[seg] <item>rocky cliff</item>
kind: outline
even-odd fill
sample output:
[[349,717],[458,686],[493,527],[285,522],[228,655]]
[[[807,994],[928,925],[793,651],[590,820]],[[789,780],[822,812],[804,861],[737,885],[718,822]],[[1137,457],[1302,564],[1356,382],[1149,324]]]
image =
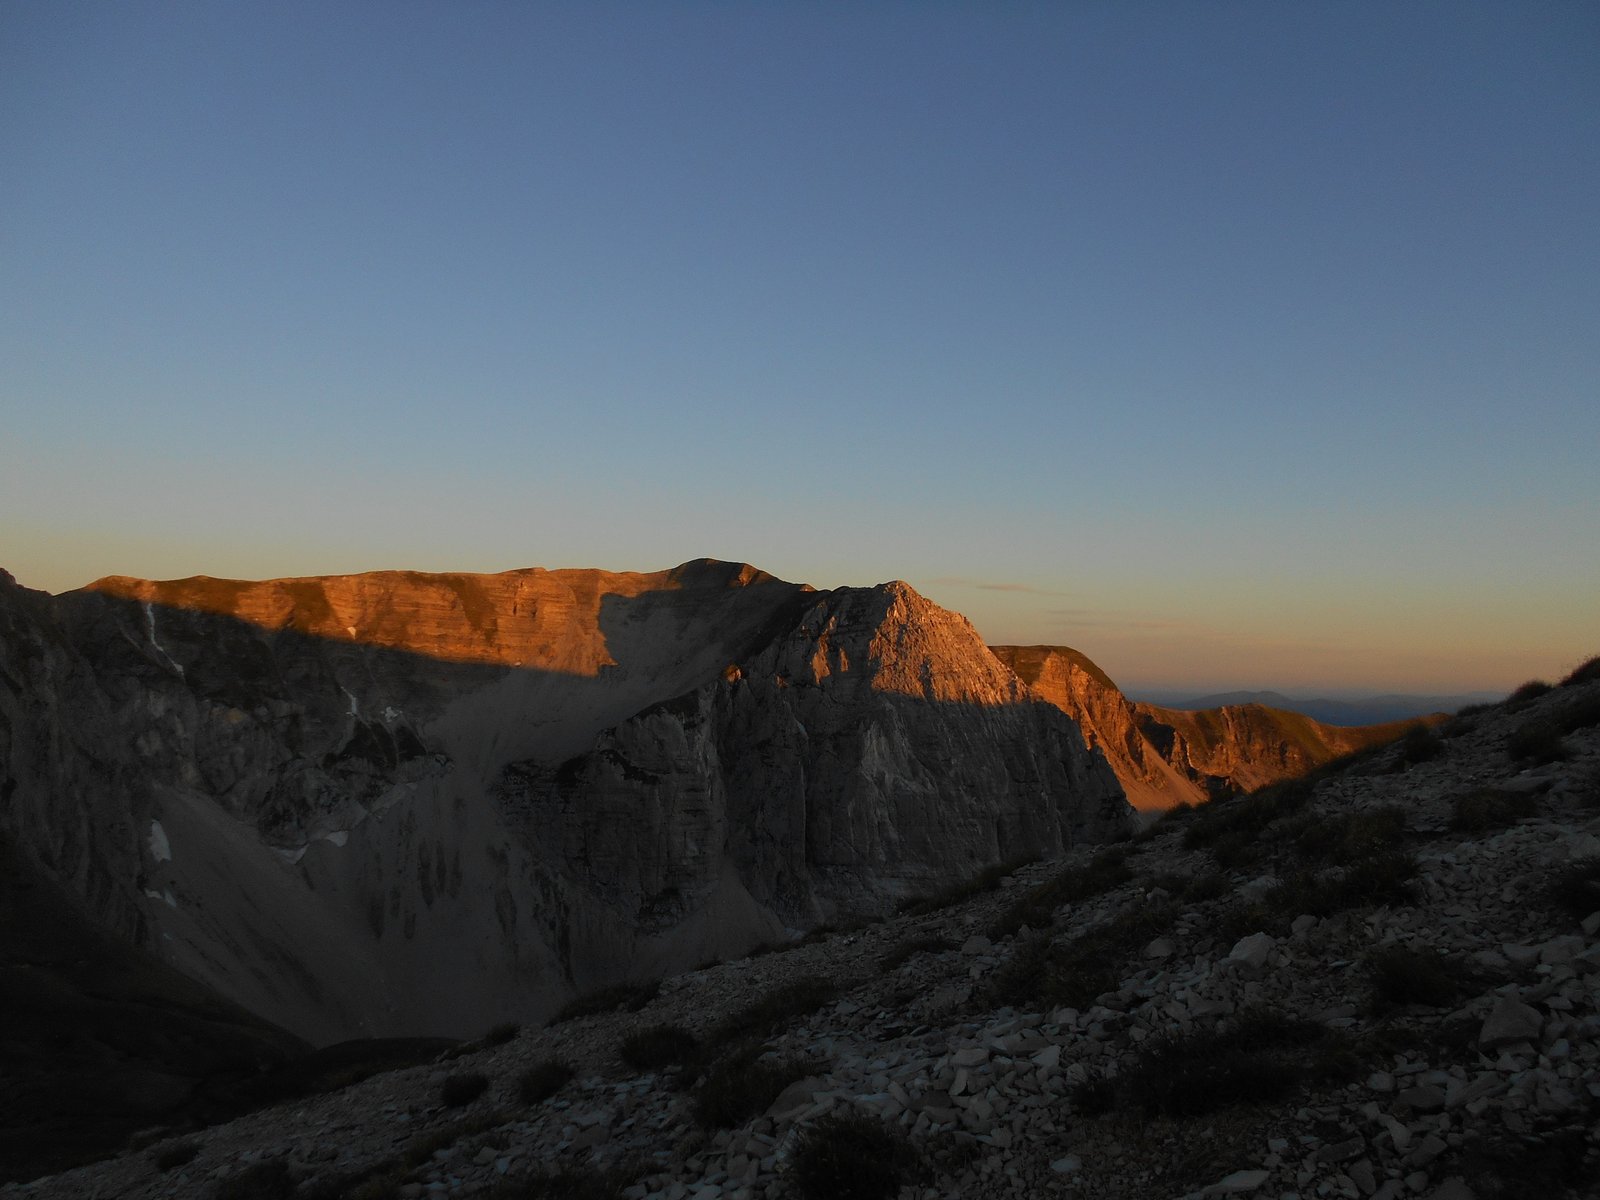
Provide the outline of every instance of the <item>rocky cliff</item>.
[[110,579],[54,599],[0,580],[0,832],[104,927],[247,1008],[317,1043],[358,1035],[476,1032],[501,1019],[540,1017],[573,995],[625,979],[651,978],[834,918],[874,912],[1002,858],[1050,854],[1126,832],[1129,812],[1113,773],[1060,711],[1040,701],[988,653],[969,624],[899,584],[819,593],[740,565],[703,561],[655,574],[531,570],[484,576],[399,573],[269,581]]
[[1165,810],[1182,803],[1194,804],[1217,795],[1250,790],[1285,779],[1297,777],[1340,756],[1397,738],[1415,721],[1353,727],[1326,725],[1299,714],[1252,703],[1194,711],[1172,709],[1129,701],[1106,674],[1078,650],[1058,646],[992,647],[994,654],[1042,697],[1075,719],[1091,747],[1101,750],[1117,775],[1132,805],[1142,810]]

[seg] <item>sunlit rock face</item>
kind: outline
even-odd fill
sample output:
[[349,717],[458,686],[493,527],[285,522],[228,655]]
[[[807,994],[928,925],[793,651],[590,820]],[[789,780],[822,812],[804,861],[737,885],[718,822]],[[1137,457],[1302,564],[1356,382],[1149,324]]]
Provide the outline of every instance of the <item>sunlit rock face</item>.
[[363,1035],[477,1033],[498,1019],[537,1019],[577,992],[696,964],[840,915],[887,911],[899,897],[945,884],[997,859],[1046,854],[1125,832],[1130,813],[1112,771],[1060,710],[1040,700],[985,648],[969,624],[900,584],[820,593],[736,564],[702,561],[654,574],[527,570],[494,575],[376,574],[264,582],[110,579],[56,598],[0,582],[0,831],[73,891],[96,921],[256,1012],[318,1042]]
[[1176,710],[1129,700],[1103,671],[1077,650],[1052,646],[999,646],[992,652],[1039,696],[1075,719],[1092,747],[1101,751],[1118,777],[1131,804],[1142,810],[1164,810],[1181,803],[1198,803],[1214,795],[1248,790],[1299,776],[1334,758],[1399,736],[1413,721],[1351,727],[1325,725],[1301,714],[1250,704],[1195,711]]

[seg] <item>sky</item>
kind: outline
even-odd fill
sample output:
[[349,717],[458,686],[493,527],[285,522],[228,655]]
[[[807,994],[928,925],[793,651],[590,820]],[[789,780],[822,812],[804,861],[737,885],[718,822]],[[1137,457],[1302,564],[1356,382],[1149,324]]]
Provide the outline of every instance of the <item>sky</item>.
[[1588,3],[485,3],[0,3],[0,564],[26,586],[62,592],[108,574],[258,578],[382,569],[491,571],[530,566],[657,570],[698,556],[740,560],[821,588],[901,579],[970,618],[991,643],[1071,644],[1126,686],[1351,691],[1504,689],[1600,654],[1600,8]]

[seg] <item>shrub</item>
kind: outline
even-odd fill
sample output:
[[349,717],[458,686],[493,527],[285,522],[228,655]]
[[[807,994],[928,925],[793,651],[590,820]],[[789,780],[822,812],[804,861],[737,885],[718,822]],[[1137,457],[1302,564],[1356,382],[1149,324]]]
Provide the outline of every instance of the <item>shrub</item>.
[[1284,1098],[1300,1080],[1300,1070],[1294,1063],[1255,1049],[1239,1047],[1235,1038],[1222,1034],[1161,1035],[1146,1042],[1134,1067],[1120,1079],[1116,1094],[1147,1114],[1184,1117],[1201,1115],[1246,1102],[1272,1102]]
[[520,1026],[512,1021],[495,1025],[483,1035],[481,1042],[484,1047],[493,1047],[509,1043],[517,1037],[520,1031]]
[[566,1166],[515,1179],[502,1179],[491,1194],[495,1200],[623,1200],[627,1188],[638,1173],[627,1167],[609,1170],[590,1165],[582,1166]]
[[1600,910],[1600,858],[1589,858],[1575,861],[1558,873],[1548,886],[1548,896],[1555,906],[1579,921]]
[[1523,818],[1537,815],[1539,806],[1537,798],[1530,793],[1506,791],[1492,788],[1478,788],[1454,797],[1451,828],[1459,832],[1477,834],[1508,826]]
[[215,1191],[215,1200],[286,1200],[294,1195],[295,1185],[286,1163],[281,1161],[255,1163],[245,1167],[220,1182]]
[[695,1095],[694,1112],[696,1122],[705,1128],[727,1128],[736,1126],[766,1111],[787,1087],[811,1073],[810,1065],[797,1058],[762,1061],[763,1047],[755,1046],[738,1052],[721,1061],[706,1074]]
[[1394,768],[1397,773],[1413,765],[1429,761],[1438,757],[1445,749],[1444,742],[1430,725],[1418,723],[1410,726],[1399,740],[1399,752]]
[[1508,756],[1515,761],[1536,765],[1565,760],[1570,754],[1562,739],[1562,732],[1555,723],[1547,719],[1540,719],[1522,724],[1507,737],[1506,748]]
[[989,990],[997,1003],[1019,1005],[1044,1004],[1082,1008],[1090,1007],[1098,996],[1119,987],[1123,964],[1174,922],[1178,911],[1172,904],[1156,903],[1123,912],[1062,945],[1055,945],[1047,935],[1038,936],[1016,946],[1010,959],[993,974]]
[[486,1075],[478,1072],[471,1072],[448,1076],[443,1082],[440,1089],[440,1103],[446,1107],[463,1107],[482,1095],[487,1088],[489,1081]]
[[1495,708],[1495,705],[1481,703],[1463,706],[1439,726],[1440,735],[1448,739],[1458,737],[1475,729],[1478,723],[1475,719],[1478,715]]
[[1128,852],[1125,847],[1115,846],[1102,851],[1083,868],[1068,868],[1047,881],[1031,888],[993,921],[988,931],[990,937],[998,939],[1014,934],[1024,925],[1037,929],[1047,928],[1052,922],[1056,911],[1065,904],[1081,902],[1110,890],[1132,879],[1133,873],[1126,863]]
[[326,1176],[317,1184],[296,1194],[297,1200],[393,1200],[411,1172],[429,1162],[435,1153],[467,1137],[486,1132],[508,1122],[512,1118],[504,1112],[485,1112],[434,1129],[411,1139],[400,1153],[369,1167],[356,1176]]
[[1030,856],[986,866],[970,878],[930,896],[908,898],[897,907],[900,912],[907,915],[923,915],[943,909],[998,888],[1001,881],[1036,859]]
[[1152,817],[1147,817],[1148,823],[1130,841],[1136,845],[1142,845],[1174,829],[1195,811],[1194,806],[1186,801],[1181,801],[1173,806]]
[[792,947],[817,944],[837,935],[855,933],[880,924],[887,918],[871,915],[852,915],[814,927],[796,941],[788,944]]
[[1306,818],[1290,831],[1295,849],[1303,864],[1322,863],[1347,866],[1378,855],[1396,850],[1403,844],[1406,822],[1404,810],[1392,805],[1334,816]]
[[1415,900],[1415,890],[1411,882],[1417,875],[1418,863],[1410,852],[1393,851],[1379,854],[1356,863],[1346,871],[1337,893],[1343,902],[1342,908],[1383,905],[1402,905]]
[[1199,875],[1185,875],[1174,873],[1164,873],[1150,878],[1149,883],[1152,889],[1159,888],[1175,898],[1189,902],[1200,902],[1218,898],[1231,892],[1232,885],[1226,876],[1216,871],[1209,871]]
[[1473,1194],[1485,1200],[1552,1200],[1562,1196],[1592,1196],[1593,1181],[1600,1176],[1600,1157],[1581,1128],[1565,1128],[1519,1137],[1506,1133],[1493,1133],[1469,1141],[1449,1170],[1471,1180]]
[[1315,775],[1271,784],[1242,797],[1207,801],[1197,811],[1197,817],[1185,827],[1183,846],[1188,849],[1212,847],[1214,855],[1225,868],[1245,865],[1256,853],[1260,834],[1275,822],[1304,809],[1314,795]]
[[1327,1082],[1349,1077],[1359,1066],[1363,1056],[1349,1040],[1321,1025],[1257,1010],[1242,1013],[1232,1024],[1209,1031],[1162,1035],[1144,1042],[1132,1065],[1112,1082],[1112,1103],[1127,1103],[1152,1116],[1186,1117],[1201,1115],[1240,1104],[1282,1100],[1304,1081]]
[[1513,710],[1523,707],[1534,700],[1552,691],[1552,685],[1542,680],[1532,680],[1521,685],[1508,695],[1505,702],[1506,707]]
[[1028,1006],[1039,1000],[1047,990],[1051,990],[1059,955],[1048,934],[1036,933],[1025,939],[1019,939],[1012,949],[1011,955],[999,966],[990,979],[989,992],[996,1004]]
[[693,1035],[677,1026],[660,1025],[637,1032],[624,1039],[618,1052],[626,1063],[640,1070],[659,1070],[672,1065],[681,1065],[691,1060],[697,1053],[699,1044]]
[[1068,1100],[1078,1112],[1087,1116],[1098,1116],[1113,1110],[1117,1102],[1117,1081],[1099,1069],[1090,1073],[1082,1082],[1068,1086]]
[[174,1143],[169,1143],[159,1149],[155,1155],[155,1162],[158,1169],[165,1172],[187,1164],[197,1157],[200,1147],[196,1141],[181,1141]]
[[1600,681],[1600,656],[1596,656],[1589,659],[1576,668],[1563,679],[1559,686],[1565,688],[1593,682]]
[[1212,871],[1196,876],[1190,879],[1181,893],[1182,899],[1192,904],[1220,898],[1230,893],[1233,885],[1224,874]]
[[717,1028],[715,1036],[719,1040],[734,1040],[768,1035],[786,1026],[798,1017],[808,1015],[835,998],[838,989],[827,978],[809,978],[792,985],[774,989],[744,1009],[727,1017]]
[[620,984],[576,998],[563,1007],[548,1024],[554,1025],[585,1016],[600,1015],[623,1011],[639,1012],[653,1000],[659,991],[659,981],[640,984]]
[[1289,933],[1293,918],[1301,914],[1299,909],[1271,907],[1259,898],[1236,900],[1223,908],[1207,925],[1220,941],[1229,945],[1241,938],[1256,932],[1268,932],[1278,937]]
[[1436,951],[1391,946],[1375,950],[1367,956],[1365,965],[1372,989],[1372,1007],[1377,1010],[1413,1004],[1437,1008],[1452,1004],[1463,992],[1468,979],[1467,972],[1460,962]]
[[1558,707],[1553,717],[1557,729],[1565,735],[1580,729],[1600,723],[1600,696],[1590,695],[1568,700]]
[[793,1156],[791,1175],[803,1200],[884,1200],[897,1194],[900,1188],[917,1180],[923,1172],[920,1156],[905,1135],[863,1115],[827,1114],[819,1119],[803,1132]]
[[518,1078],[518,1095],[523,1104],[531,1106],[542,1103],[555,1095],[574,1075],[573,1068],[554,1059],[547,1059],[524,1071]]
[[1417,866],[1414,856],[1401,852],[1387,852],[1358,862],[1341,872],[1325,874],[1304,870],[1293,873],[1270,891],[1265,898],[1268,910],[1290,915],[1309,914],[1324,918],[1350,909],[1387,904],[1406,904],[1415,898],[1410,881],[1416,876]]
[[1600,808],[1600,774],[1591,774],[1585,779],[1579,780],[1576,794],[1576,798],[1579,804],[1588,808]]
[[879,962],[880,969],[885,972],[893,972],[917,955],[925,953],[940,953],[954,948],[954,943],[950,938],[940,935],[931,935],[901,943],[882,957]]
[[499,1112],[489,1112],[462,1119],[418,1135],[409,1141],[396,1162],[402,1170],[413,1169],[429,1162],[437,1151],[453,1145],[462,1139],[486,1132],[506,1122],[506,1115]]
[[1219,868],[1225,872],[1242,871],[1259,861],[1267,853],[1267,844],[1259,833],[1243,830],[1235,830],[1224,835],[1211,844],[1210,850]]

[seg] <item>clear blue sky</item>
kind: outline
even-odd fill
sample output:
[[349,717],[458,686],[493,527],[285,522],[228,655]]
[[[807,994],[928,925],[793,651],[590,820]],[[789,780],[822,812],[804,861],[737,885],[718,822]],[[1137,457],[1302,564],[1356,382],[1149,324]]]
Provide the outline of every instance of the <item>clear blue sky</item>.
[[1592,3],[1029,4],[0,3],[0,563],[26,584],[59,592],[105,574],[271,576],[400,567],[483,571],[530,565],[658,569],[698,555],[740,559],[821,587],[902,578],[970,617],[990,640],[1075,644],[1127,685],[1493,688],[1559,672],[1600,649],[1600,13]]

